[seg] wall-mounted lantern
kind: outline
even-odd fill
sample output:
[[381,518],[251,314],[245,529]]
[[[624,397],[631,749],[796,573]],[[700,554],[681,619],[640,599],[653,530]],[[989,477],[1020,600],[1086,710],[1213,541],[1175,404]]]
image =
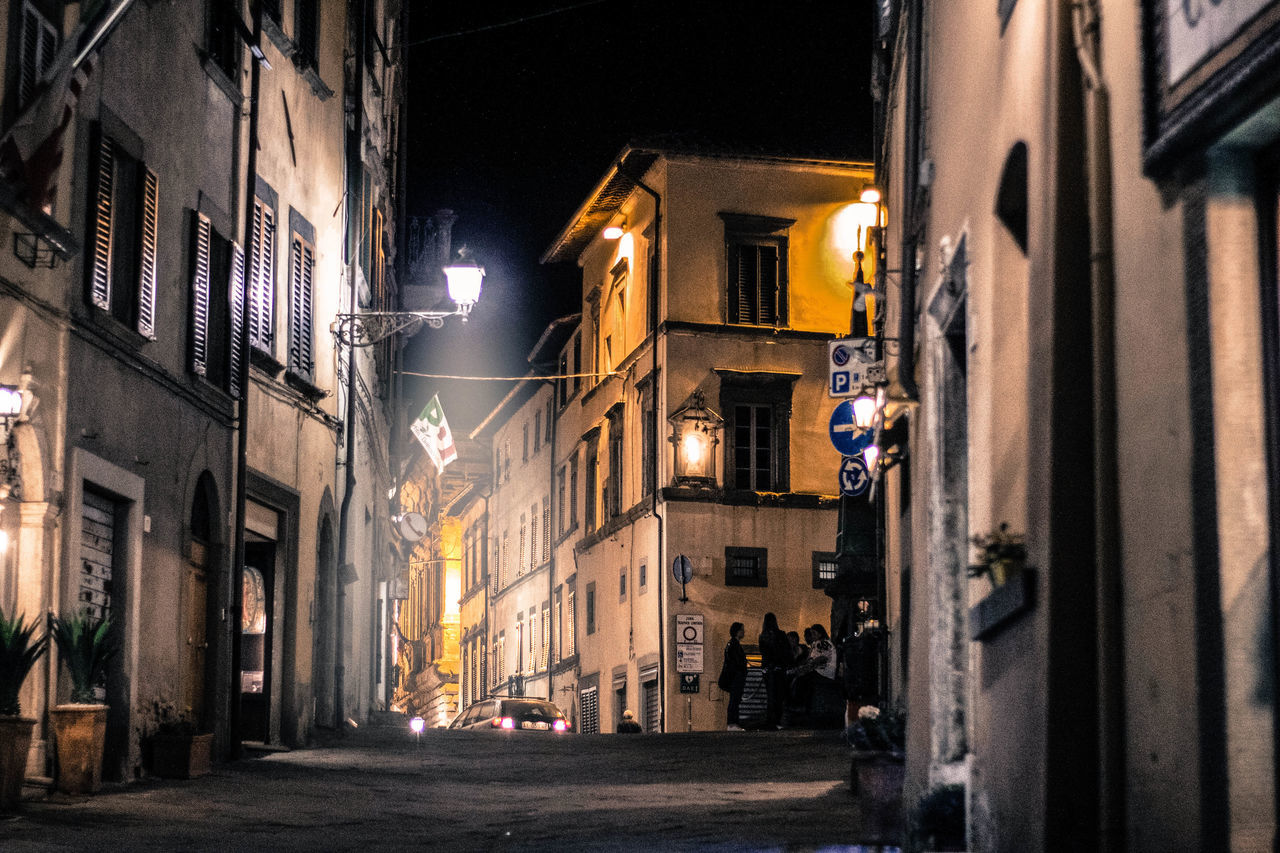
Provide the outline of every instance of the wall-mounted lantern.
[[668,420],[672,427],[671,441],[675,452],[675,479],[678,484],[693,484],[714,485],[716,481],[716,450],[719,440],[719,429],[724,420],[706,405],[703,394],[700,390],[694,392],[689,403],[671,415]]

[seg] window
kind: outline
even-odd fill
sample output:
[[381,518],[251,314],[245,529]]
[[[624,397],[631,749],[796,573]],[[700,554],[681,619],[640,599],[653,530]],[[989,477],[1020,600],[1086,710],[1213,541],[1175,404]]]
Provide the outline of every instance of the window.
[[570,461],[569,510],[569,529],[576,528],[578,521],[578,458],[576,451]]
[[291,238],[291,263],[289,302],[289,335],[288,370],[309,382],[314,378],[313,343],[313,278],[315,258],[314,244],[295,231]]
[[567,484],[567,472],[566,467],[562,466],[557,475],[557,498],[558,520],[558,532],[562,534],[567,530],[567,498],[566,494]]
[[98,125],[94,142],[94,175],[87,221],[88,249],[86,266],[90,299],[92,304],[149,340],[155,340],[157,265],[158,177]]
[[514,632],[516,657],[514,673],[519,674],[524,673],[526,660],[524,653],[524,638],[526,633],[522,613],[516,614],[516,622]]
[[599,734],[599,706],[598,687],[592,687],[580,691],[580,699],[581,719],[578,731],[582,734]]
[[542,500],[542,519],[543,523],[542,560],[543,563],[549,562],[551,557],[551,508],[549,496],[544,496]]
[[754,586],[763,587],[767,586],[767,548],[758,548],[726,546],[725,551],[725,561],[726,571],[725,582],[727,586]]
[[268,353],[272,352],[274,333],[274,308],[275,300],[274,259],[276,218],[274,208],[259,195],[255,198],[248,269],[250,294],[250,315],[248,324],[250,344],[257,349]]
[[590,635],[595,633],[596,623],[595,617],[596,617],[595,609],[596,597],[595,598],[596,584],[592,582],[587,584],[586,593],[586,633]]
[[550,445],[553,435],[553,410],[554,400],[549,398],[546,405],[545,430],[544,439],[544,443]]
[[581,354],[581,333],[579,332],[574,335],[572,349],[572,368],[574,376],[573,383],[573,387],[575,394],[579,391],[581,387],[582,378],[580,374],[582,373]]
[[585,494],[584,524],[587,531],[592,531],[596,528],[599,466],[598,454],[599,428],[592,431],[587,438],[587,446]]
[[494,661],[494,669],[495,685],[499,683],[506,678],[505,651],[505,631],[500,631],[496,645]]
[[38,10],[29,1],[22,4],[20,42],[18,49],[18,91],[17,106],[20,111],[30,104],[41,79],[49,68],[58,48],[59,36],[57,28]]
[[533,440],[533,453],[537,453],[541,449],[542,433],[542,412],[539,410],[534,413]]
[[654,421],[654,405],[653,382],[649,381],[642,386],[640,398],[642,445],[641,473],[642,487],[642,495],[651,495],[655,487],[655,465],[657,450],[657,442],[656,425]]
[[527,634],[528,652],[526,672],[534,672],[536,665],[536,649],[540,646],[540,642],[537,636],[538,624],[536,621],[536,608],[530,608],[527,621],[528,629]]
[[530,535],[530,570],[535,568],[540,564],[539,555],[539,549],[540,543],[539,534],[539,523],[538,508],[536,504],[531,506],[530,515],[531,532]]
[[205,46],[209,60],[232,81],[236,81],[240,54],[240,40],[236,25],[237,6],[226,0],[210,0],[206,5],[206,31]]
[[523,575],[525,571],[526,538],[527,528],[526,516],[522,514],[520,519],[519,550],[517,556],[518,575]]
[[538,668],[545,671],[548,667],[550,651],[550,624],[551,614],[549,602],[544,602],[542,607],[539,636],[541,641]]
[[647,561],[641,561],[638,567],[638,584],[641,592],[643,593],[647,588]]
[[785,326],[787,322],[787,270],[788,230],[795,220],[727,213],[720,213],[724,222],[727,253],[727,317],[729,323],[764,326]]
[[608,430],[609,475],[605,491],[605,512],[608,517],[615,517],[621,514],[623,506],[622,494],[623,450],[623,420],[624,410],[622,404],[618,404],[611,410],[608,420]]
[[296,22],[295,39],[296,53],[293,60],[298,67],[318,68],[319,26],[319,0],[295,0],[295,18]]
[[620,569],[619,582],[619,595],[620,601],[625,601],[627,593],[627,571],[625,566]]
[[824,588],[828,582],[835,579],[838,569],[837,556],[835,552],[815,552],[812,555],[813,588],[817,589]]
[[522,426],[522,463],[527,463],[529,460],[530,436],[529,425],[526,421]]
[[781,492],[789,490],[789,422],[791,411],[791,394],[796,375],[755,373],[734,373],[725,371],[722,375],[721,390],[721,405],[726,417],[725,429],[726,443],[726,488],[745,490]]
[[[562,587],[557,587],[554,593],[554,605],[556,617],[556,625],[561,627],[562,632],[565,623],[564,618],[564,596]],[[562,634],[552,653],[554,661],[557,663],[562,659],[565,651],[565,642]]]
[[242,306],[244,279],[244,253],[240,247],[217,233],[208,217],[195,211],[192,233],[191,309],[190,328],[190,370],[217,387],[234,394],[239,388],[240,337],[243,333]]
[[568,375],[569,371],[568,350],[560,354],[558,364],[558,376],[556,382],[556,394],[561,408],[567,405],[568,399]]
[[567,596],[565,621],[562,623],[564,632],[563,645],[565,656],[570,657],[576,654],[576,593],[574,588],[570,586]]
[[500,585],[498,589],[504,588],[508,585],[510,577],[509,572],[510,538],[509,533],[504,532],[502,541],[501,558],[501,570]]

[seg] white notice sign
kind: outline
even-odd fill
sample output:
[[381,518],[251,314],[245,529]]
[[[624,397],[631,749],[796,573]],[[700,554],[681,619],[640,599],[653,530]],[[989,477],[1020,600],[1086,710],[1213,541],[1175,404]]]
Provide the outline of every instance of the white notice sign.
[[703,643],[703,630],[704,622],[702,614],[677,614],[676,619],[676,643]]
[[704,671],[703,658],[703,647],[701,643],[676,643],[676,669],[678,673],[700,673]]

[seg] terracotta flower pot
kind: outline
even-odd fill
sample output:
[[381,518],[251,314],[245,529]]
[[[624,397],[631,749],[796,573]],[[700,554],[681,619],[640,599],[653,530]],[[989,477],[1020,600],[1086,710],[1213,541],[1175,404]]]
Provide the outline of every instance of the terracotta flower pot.
[[211,753],[212,734],[157,734],[150,737],[152,771],[157,777],[174,779],[188,779],[207,774],[211,771]]
[[0,812],[12,811],[18,805],[25,776],[33,728],[37,721],[33,718],[14,716],[0,716]]
[[904,818],[902,796],[905,773],[904,757],[902,753],[882,751],[854,751],[852,763],[854,791],[858,799],[861,825],[866,840],[893,841],[899,840],[903,834]]
[[54,732],[58,767],[57,790],[69,794],[83,794],[97,792],[101,786],[107,711],[107,705],[68,704],[57,706],[50,711]]

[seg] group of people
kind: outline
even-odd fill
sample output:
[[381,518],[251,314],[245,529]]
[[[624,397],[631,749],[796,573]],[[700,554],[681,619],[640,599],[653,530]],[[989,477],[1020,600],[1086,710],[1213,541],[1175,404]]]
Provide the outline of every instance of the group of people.
[[[804,643],[796,631],[782,632],[774,612],[766,613],[757,643],[761,656],[767,700],[767,708],[764,727],[768,729],[782,728],[784,710],[789,703],[807,706],[820,680],[835,681],[838,661],[836,649],[821,623],[804,629]],[[735,621],[730,628],[730,638],[726,646],[719,686],[728,692],[727,730],[742,731],[739,713],[747,675],[746,655],[741,643],[745,635],[745,625]]]

